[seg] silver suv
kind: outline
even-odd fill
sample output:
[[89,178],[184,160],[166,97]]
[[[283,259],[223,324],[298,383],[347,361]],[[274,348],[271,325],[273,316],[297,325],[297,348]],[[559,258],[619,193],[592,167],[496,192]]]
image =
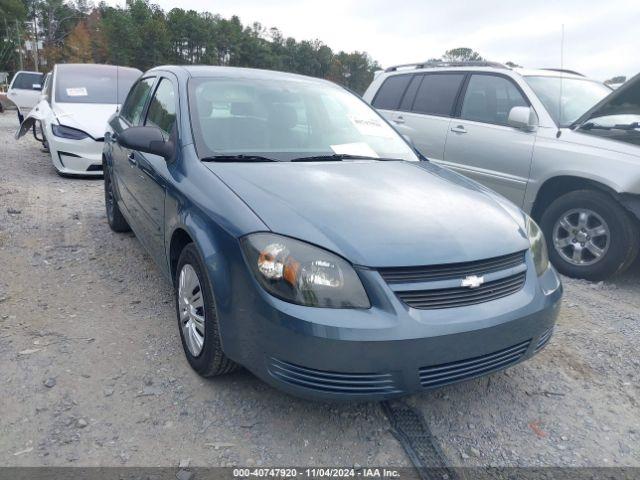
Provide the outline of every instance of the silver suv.
[[539,222],[546,236],[551,259],[558,270],[569,276],[594,280],[604,279],[629,267],[637,256],[640,244],[640,74],[614,92],[603,84],[571,71],[511,69],[496,63],[478,62],[460,64],[424,63],[392,67],[377,75],[363,97],[372,105],[427,158],[476,180],[511,200]]

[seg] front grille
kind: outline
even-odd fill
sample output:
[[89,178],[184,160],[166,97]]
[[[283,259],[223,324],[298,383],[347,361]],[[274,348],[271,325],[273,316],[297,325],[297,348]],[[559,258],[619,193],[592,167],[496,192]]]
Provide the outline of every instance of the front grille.
[[103,168],[102,164],[95,164],[89,166],[86,171],[102,171],[103,169]]
[[273,358],[269,366],[269,373],[277,379],[292,385],[322,392],[358,395],[377,394],[391,394],[401,392],[396,386],[393,376],[389,373],[341,373],[318,370],[300,366]]
[[397,292],[398,297],[405,303],[413,308],[420,309],[439,309],[460,307],[482,303],[508,296],[521,290],[525,282],[526,276],[526,271],[503,278],[488,282],[476,288],[462,287],[458,287],[442,289]]
[[385,281],[389,283],[425,282],[461,278],[471,275],[482,275],[507,269],[519,266],[525,262],[525,250],[517,253],[481,260],[468,262],[436,265],[432,266],[379,268],[379,272]]
[[553,333],[553,327],[551,327],[544,332],[539,339],[536,345],[535,351],[536,353],[546,346],[546,345],[549,341]]
[[433,366],[423,367],[419,369],[419,377],[421,385],[426,388],[433,388],[477,377],[511,366],[520,360],[527,350],[531,340],[528,340],[511,347],[489,354],[465,360]]

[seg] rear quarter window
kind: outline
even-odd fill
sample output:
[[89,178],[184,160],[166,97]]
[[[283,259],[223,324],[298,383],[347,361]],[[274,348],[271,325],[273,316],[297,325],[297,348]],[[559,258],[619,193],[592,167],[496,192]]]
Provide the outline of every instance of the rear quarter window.
[[372,102],[373,107],[380,109],[394,110],[398,108],[403,95],[413,75],[395,75],[386,79],[376,94]]

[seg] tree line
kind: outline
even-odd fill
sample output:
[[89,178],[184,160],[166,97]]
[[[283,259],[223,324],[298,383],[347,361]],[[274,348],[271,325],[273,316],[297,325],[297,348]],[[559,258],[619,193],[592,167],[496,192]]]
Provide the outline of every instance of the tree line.
[[379,65],[365,52],[334,51],[319,40],[298,40],[284,35],[276,28],[266,28],[258,22],[245,26],[236,15],[226,19],[216,14],[176,8],[166,11],[147,0],[128,0],[125,7],[112,7],[103,2],[95,6],[84,0],[0,0],[0,66],[0,71],[14,72],[20,68],[34,69],[37,54],[40,71],[48,71],[56,63],[108,63],[135,67],[144,70],[160,64],[202,64],[261,68],[293,72],[332,80],[360,93],[366,89]]

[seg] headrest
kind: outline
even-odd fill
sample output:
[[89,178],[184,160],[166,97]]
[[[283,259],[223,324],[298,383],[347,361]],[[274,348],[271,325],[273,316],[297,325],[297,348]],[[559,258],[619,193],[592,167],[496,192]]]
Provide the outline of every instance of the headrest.
[[251,116],[254,112],[253,104],[248,102],[232,102],[230,106],[230,111],[231,115],[236,116]]

